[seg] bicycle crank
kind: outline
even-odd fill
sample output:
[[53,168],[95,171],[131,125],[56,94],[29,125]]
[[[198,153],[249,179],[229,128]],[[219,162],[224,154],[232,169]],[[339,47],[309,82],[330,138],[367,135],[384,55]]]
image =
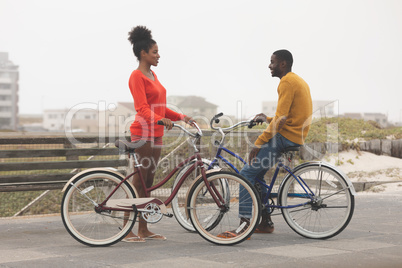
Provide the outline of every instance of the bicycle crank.
[[155,223],[161,220],[164,215],[170,216],[164,203],[160,200],[156,198],[144,198],[122,199],[111,199],[107,201],[106,206],[113,208],[119,208],[132,209],[134,206],[140,214],[141,213],[142,218],[149,223]]
[[141,215],[144,220],[149,223],[154,223],[158,222],[162,219],[163,215],[161,212],[161,210],[158,204],[154,203],[148,203],[145,207],[144,209],[138,209],[139,212],[141,212]]

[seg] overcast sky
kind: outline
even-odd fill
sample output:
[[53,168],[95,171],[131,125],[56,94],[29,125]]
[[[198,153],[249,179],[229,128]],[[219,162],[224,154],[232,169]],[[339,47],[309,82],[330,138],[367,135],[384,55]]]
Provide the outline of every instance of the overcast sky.
[[294,57],[293,71],[305,79],[310,86],[313,100],[339,100],[339,112],[368,112],[387,113],[391,121],[400,121],[402,114],[402,15],[402,0],[362,0],[270,1],[266,0],[226,1],[213,0],[193,1],[189,0],[177,1],[110,1],[0,0],[0,51],[9,53],[9,59],[20,68],[20,113],[42,113],[43,109],[70,108],[82,103],[103,103],[132,102],[128,86],[128,79],[131,73],[138,65],[127,38],[129,30],[136,25],[144,25],[150,28],[159,46],[161,58],[158,66],[153,69],[169,95],[198,95],[219,106],[218,110],[228,114],[237,114],[240,100],[242,114],[247,117],[262,111],[262,101],[276,101],[279,79],[271,77],[268,68],[270,57],[275,50],[285,48],[291,51]]

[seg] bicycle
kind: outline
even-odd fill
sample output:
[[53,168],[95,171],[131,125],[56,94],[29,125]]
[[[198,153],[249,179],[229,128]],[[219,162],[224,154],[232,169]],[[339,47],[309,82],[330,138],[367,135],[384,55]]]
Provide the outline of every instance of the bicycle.
[[[61,213],[63,223],[70,235],[79,242],[91,246],[107,246],[117,243],[129,233],[134,225],[138,216],[140,216],[149,223],[159,222],[163,216],[172,217],[166,207],[176,195],[181,186],[193,169],[201,169],[201,175],[195,179],[193,184],[189,190],[186,200],[186,212],[198,233],[206,240],[219,245],[233,245],[241,242],[249,238],[255,229],[259,221],[261,204],[254,187],[238,174],[217,170],[205,171],[196,143],[202,136],[202,130],[194,123],[192,124],[198,132],[194,133],[175,123],[174,126],[193,138],[191,142],[194,148],[194,154],[179,164],[159,183],[147,189],[139,167],[140,165],[134,150],[143,145],[145,141],[129,142],[125,140],[117,140],[115,144],[123,153],[127,153],[134,163],[134,172],[125,177],[114,169],[96,168],[85,170],[76,175],[64,186]],[[191,163],[188,174],[183,174],[170,196],[164,201],[150,197],[150,193],[166,184],[180,168]],[[253,207],[252,217],[247,225],[239,226],[238,210],[239,204],[238,198],[240,187],[249,194]],[[138,194],[133,184],[128,180],[138,174],[146,193],[146,198],[136,198]],[[219,234],[233,229],[237,231],[235,237],[223,237]],[[163,124],[160,120],[159,124]]]
[[[268,213],[271,215],[282,215],[290,228],[303,237],[317,239],[327,239],[335,236],[344,230],[351,220],[354,210],[354,199],[355,191],[353,185],[345,174],[335,167],[327,163],[319,161],[309,162],[300,165],[292,169],[284,164],[284,158],[291,162],[293,157],[293,153],[299,150],[299,147],[290,147],[285,150],[278,162],[271,181],[269,185],[257,178],[256,188],[263,187],[267,188],[267,194],[260,197],[262,205],[262,213]],[[221,135],[221,140],[214,143],[219,147],[213,160],[204,160],[204,165],[211,169],[224,165],[234,172],[239,173],[239,170],[228,160],[221,153],[226,152],[245,165],[247,163],[239,155],[227,149],[224,145],[226,135],[236,128],[248,126],[250,128],[256,124],[253,120],[240,122],[232,126],[226,128],[214,127],[213,123],[219,123],[219,119],[224,113],[216,114],[211,120],[210,125],[212,129],[218,131]],[[274,185],[281,169],[285,171],[286,175],[282,181],[277,192],[273,192]],[[192,231],[191,227],[183,214],[177,213],[181,225],[187,230]],[[280,209],[281,213],[273,214],[275,209]],[[276,197],[278,205],[274,202]],[[178,175],[177,179],[181,179]]]

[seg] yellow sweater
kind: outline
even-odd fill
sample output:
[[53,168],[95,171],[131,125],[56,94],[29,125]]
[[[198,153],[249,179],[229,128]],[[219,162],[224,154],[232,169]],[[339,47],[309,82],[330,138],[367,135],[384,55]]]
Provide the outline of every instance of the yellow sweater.
[[[269,141],[278,131],[279,126],[279,133],[292,142],[302,145],[308,133],[311,122],[312,110],[312,101],[308,84],[300,77],[293,72],[289,72],[281,79],[278,88],[278,106],[274,117],[267,117],[268,122],[270,122],[268,126],[255,142],[255,145],[259,147]],[[280,128],[279,124],[282,118],[286,118],[285,124]]]

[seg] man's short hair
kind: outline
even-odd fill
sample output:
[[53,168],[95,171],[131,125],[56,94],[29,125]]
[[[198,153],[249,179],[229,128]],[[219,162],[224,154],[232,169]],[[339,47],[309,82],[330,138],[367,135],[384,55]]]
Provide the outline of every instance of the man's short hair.
[[273,53],[281,62],[282,60],[286,61],[287,65],[291,68],[293,63],[293,58],[292,54],[288,50],[282,49],[283,50],[278,50]]

